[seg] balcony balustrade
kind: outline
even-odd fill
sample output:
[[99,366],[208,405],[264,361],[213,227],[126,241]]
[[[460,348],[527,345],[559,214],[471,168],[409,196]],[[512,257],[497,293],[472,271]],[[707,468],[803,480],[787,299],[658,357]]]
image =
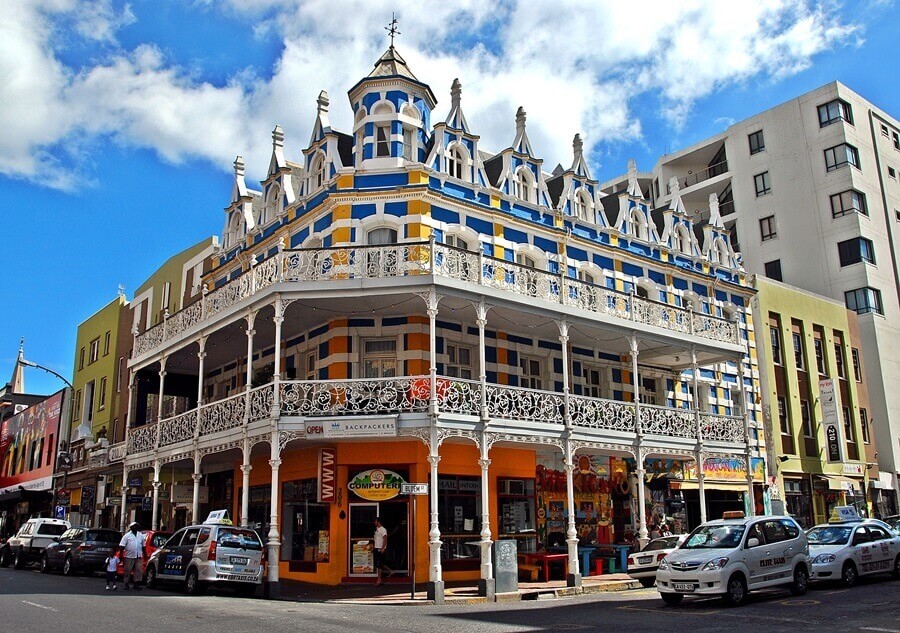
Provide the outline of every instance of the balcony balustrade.
[[[364,415],[393,415],[428,412],[432,392],[429,376],[319,381],[280,381],[280,415],[307,418]],[[699,412],[699,428],[695,410],[641,404],[637,409],[633,403],[576,395],[569,395],[569,422],[574,428],[600,432],[609,431],[660,438],[699,439],[723,443],[740,444],[744,442],[744,426],[742,417]],[[128,440],[128,454],[137,454],[241,427],[245,423],[271,418],[276,384],[270,383],[150,424],[130,429]],[[563,393],[488,383],[483,399],[489,419],[511,420],[529,424],[553,425],[563,428],[566,424],[566,400]],[[440,376],[435,383],[435,397],[440,413],[480,418],[482,403],[482,385],[476,381]]]
[[[727,161],[722,161],[697,172],[691,173],[683,177],[678,178],[679,187],[682,190],[714,177],[726,173],[729,169]],[[666,188],[667,195],[672,195],[671,185],[667,183]]]
[[737,325],[728,320],[633,295],[558,274],[434,242],[415,242],[403,244],[284,250],[209,293],[205,293],[200,300],[167,317],[162,322],[135,336],[134,353],[137,357],[152,351],[198,326],[213,321],[217,315],[279,282],[326,282],[351,279],[376,279],[431,275],[479,285],[521,296],[555,302],[564,306],[662,328],[676,334],[690,334],[703,338],[730,344],[739,344]]

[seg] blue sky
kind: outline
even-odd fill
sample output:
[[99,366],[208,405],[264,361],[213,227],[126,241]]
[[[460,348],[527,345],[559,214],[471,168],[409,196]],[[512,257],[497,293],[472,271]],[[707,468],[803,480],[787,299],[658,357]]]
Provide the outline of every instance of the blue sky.
[[[318,90],[330,91],[332,126],[350,128],[346,90],[369,70],[388,42],[383,27],[400,7],[398,49],[438,97],[435,121],[447,114],[451,79],[459,77],[463,85],[463,109],[485,149],[500,150],[513,140],[515,107],[525,106],[532,145],[548,167],[571,161],[571,139],[577,131],[585,138],[595,178],[604,180],[624,172],[627,159],[636,158],[640,170],[650,170],[660,153],[683,147],[724,129],[727,120],[739,120],[833,80],[840,80],[894,116],[900,115],[900,94],[895,81],[898,11],[893,1],[877,0],[844,3],[785,0],[662,2],[658,0],[607,1],[417,3],[415,8],[363,0],[195,0],[189,3],[164,0],[11,0],[0,23],[0,76],[7,77],[0,103],[0,190],[6,203],[3,246],[6,265],[0,288],[7,304],[0,317],[0,381],[11,373],[20,336],[26,337],[26,357],[71,377],[76,325],[115,297],[119,283],[129,294],[170,255],[207,236],[221,233],[234,155],[246,157],[249,182],[260,178],[267,165],[272,126],[284,126],[287,159],[297,157],[308,142]],[[58,381],[35,370],[27,370],[28,391],[56,391]]]

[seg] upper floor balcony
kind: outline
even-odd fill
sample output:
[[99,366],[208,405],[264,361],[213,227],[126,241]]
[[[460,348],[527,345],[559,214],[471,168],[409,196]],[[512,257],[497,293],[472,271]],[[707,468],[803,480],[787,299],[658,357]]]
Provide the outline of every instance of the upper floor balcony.
[[[553,432],[571,429],[605,441],[632,442],[639,436],[649,445],[665,445],[670,442],[687,448],[700,441],[723,450],[736,450],[745,444],[745,431],[743,417],[694,410],[629,402],[441,376],[436,377],[433,390],[429,375],[368,379],[322,380],[291,380],[274,382],[129,430],[127,450],[129,456],[134,457],[212,436],[220,436],[254,422],[278,418],[324,419],[339,416],[395,416],[426,419],[433,397],[437,412],[446,419],[477,424],[483,420],[534,431]],[[279,396],[275,407],[276,388]]]
[[553,304],[562,313],[578,313],[618,327],[645,330],[654,329],[674,339],[693,337],[702,342],[730,346],[732,352],[741,344],[737,322],[579,280],[562,273],[551,272],[431,241],[420,241],[400,244],[301,249],[279,249],[277,253],[212,291],[205,290],[201,299],[178,312],[166,316],[162,322],[135,336],[133,359],[140,360],[212,325],[229,313],[275,291],[290,292],[314,284],[333,284],[334,291],[353,290],[352,280],[413,280],[426,284],[441,284],[476,292],[491,293],[525,306]]

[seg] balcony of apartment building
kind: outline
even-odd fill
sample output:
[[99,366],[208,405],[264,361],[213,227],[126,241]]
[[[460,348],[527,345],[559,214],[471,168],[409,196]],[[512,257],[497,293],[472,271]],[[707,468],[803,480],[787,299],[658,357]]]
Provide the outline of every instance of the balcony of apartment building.
[[667,157],[659,166],[654,182],[655,205],[659,207],[670,203],[673,192],[673,179],[677,184],[681,197],[687,211],[701,211],[708,214],[709,196],[713,193],[717,194],[720,202],[720,212],[723,217],[734,212],[734,204],[730,194],[730,188],[732,173],[729,167],[725,146],[725,139],[686,150],[672,157]]
[[282,250],[136,338],[132,417],[127,443],[130,464],[202,447],[228,447],[255,429],[271,429],[273,419],[285,432],[309,438],[309,419],[396,417],[398,427],[427,427],[432,417],[451,428],[480,428],[483,423],[522,435],[571,433],[583,439],[633,445],[638,438],[649,446],[690,454],[700,442],[727,452],[740,452],[745,444],[744,419],[733,411],[701,411],[667,397],[672,385],[714,363],[735,362],[741,369],[744,351],[735,322],[545,270],[430,241],[386,245]]

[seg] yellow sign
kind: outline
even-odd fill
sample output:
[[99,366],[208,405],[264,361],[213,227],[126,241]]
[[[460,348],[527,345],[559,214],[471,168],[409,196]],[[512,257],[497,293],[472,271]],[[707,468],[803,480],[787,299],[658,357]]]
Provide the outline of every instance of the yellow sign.
[[372,469],[359,473],[353,477],[347,487],[361,498],[372,501],[382,501],[392,499],[400,494],[401,486],[406,481],[397,473],[389,470],[377,469]]

